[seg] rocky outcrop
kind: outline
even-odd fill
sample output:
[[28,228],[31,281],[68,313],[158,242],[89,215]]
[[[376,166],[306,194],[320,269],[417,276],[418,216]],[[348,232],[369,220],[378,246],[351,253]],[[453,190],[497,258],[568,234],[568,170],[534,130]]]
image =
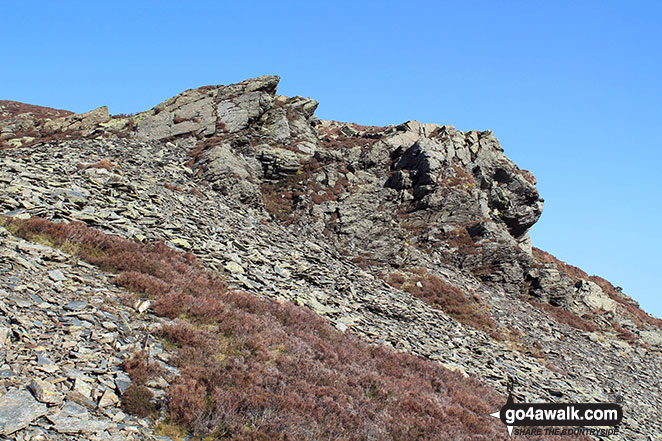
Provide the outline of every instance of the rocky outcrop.
[[600,286],[591,281],[585,280],[580,280],[576,285],[576,290],[575,294],[577,302],[581,302],[585,308],[594,311],[614,312],[616,308],[616,302],[604,293]]
[[574,289],[572,279],[551,265],[548,265],[541,268],[532,268],[527,274],[527,282],[529,286],[529,294],[539,301],[549,303],[554,306],[567,307],[573,299]]
[[100,133],[100,125],[109,121],[110,117],[107,106],[104,106],[80,115],[73,115],[44,122],[41,132],[42,136],[47,136],[59,133],[71,133],[81,137],[87,137],[95,133]]

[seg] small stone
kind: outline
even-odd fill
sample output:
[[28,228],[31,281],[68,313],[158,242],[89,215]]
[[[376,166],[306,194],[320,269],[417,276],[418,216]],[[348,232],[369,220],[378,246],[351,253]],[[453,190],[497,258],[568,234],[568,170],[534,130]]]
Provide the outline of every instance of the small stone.
[[139,313],[144,313],[151,305],[151,301],[149,300],[147,300],[141,303],[140,304],[137,309]]
[[72,301],[63,306],[65,309],[71,311],[80,311],[86,308],[87,304],[86,302],[82,301]]
[[77,403],[71,401],[67,401],[62,407],[57,415],[62,417],[85,418],[89,417],[89,413],[87,409],[81,405]]
[[67,279],[65,275],[63,274],[61,270],[57,269],[48,271],[49,276],[52,280],[57,282],[66,280]]
[[107,321],[105,321],[101,323],[102,327],[105,329],[112,331],[117,329],[117,325],[115,323]]
[[92,395],[92,388],[89,383],[79,378],[77,378],[74,383],[73,391],[80,393],[80,394],[89,399]]
[[33,379],[30,384],[29,387],[38,401],[49,404],[57,404],[61,403],[63,399],[63,395],[59,393],[53,384],[43,380],[37,379]]
[[47,413],[47,406],[36,401],[30,392],[26,390],[12,390],[0,398],[0,435],[9,435],[20,429],[27,427],[31,422]]
[[172,244],[181,248],[188,249],[192,248],[191,247],[190,243],[184,239],[180,238],[176,238],[172,240],[171,241]]
[[41,352],[37,352],[37,364],[36,368],[41,371],[49,373],[53,373],[59,370],[59,367],[53,362],[45,355]]
[[6,327],[0,327],[0,347],[4,347],[6,345],[10,342],[10,337],[12,332],[10,328]]
[[[40,352],[36,352],[38,365],[49,365],[54,363],[47,357],[47,356],[42,353],[44,352],[38,351]],[[40,348],[43,349],[43,347]]]
[[20,308],[28,308],[32,306],[33,306],[34,302],[32,300],[21,297],[13,296],[9,297],[9,302],[14,305]]
[[118,373],[116,378],[115,379],[115,384],[120,394],[123,394],[126,390],[132,383],[128,375],[122,373]]
[[225,266],[225,269],[231,273],[234,274],[242,274],[245,272],[243,268],[237,263],[233,261],[229,261]]
[[152,388],[158,388],[163,389],[167,387],[169,385],[165,379],[161,376],[158,376],[160,377],[150,379],[145,382],[145,386]]
[[66,393],[66,398],[72,402],[82,406],[88,407],[86,408],[90,409],[96,409],[96,403],[89,398],[76,391],[70,391]]
[[112,420],[114,423],[118,423],[122,421],[126,418],[127,415],[123,412],[121,411],[119,411],[112,416]]
[[289,270],[279,267],[281,266],[275,265],[274,266],[274,272],[278,275],[284,278],[290,278],[291,274]]
[[109,390],[106,390],[99,401],[98,406],[100,408],[102,408],[114,406],[119,402],[119,399],[116,394]]

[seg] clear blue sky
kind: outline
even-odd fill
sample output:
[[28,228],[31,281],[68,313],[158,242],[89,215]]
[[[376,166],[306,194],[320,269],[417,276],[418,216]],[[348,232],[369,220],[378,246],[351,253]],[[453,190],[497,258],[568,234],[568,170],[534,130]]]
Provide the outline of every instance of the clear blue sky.
[[532,232],[535,245],[589,272],[608,278],[657,316],[662,316],[660,252],[662,239],[655,231],[662,214],[659,175],[662,141],[662,2],[648,1],[494,1],[343,2],[127,1],[0,1],[0,46],[3,66],[0,70],[0,97],[81,112],[106,104],[114,114],[142,111],[185,89],[208,84],[227,84],[263,74],[281,74],[280,94],[311,96],[319,101],[318,117],[378,125],[395,124],[411,119],[455,125],[458,129],[493,129],[509,156],[521,166],[534,172],[546,202],[543,216]]

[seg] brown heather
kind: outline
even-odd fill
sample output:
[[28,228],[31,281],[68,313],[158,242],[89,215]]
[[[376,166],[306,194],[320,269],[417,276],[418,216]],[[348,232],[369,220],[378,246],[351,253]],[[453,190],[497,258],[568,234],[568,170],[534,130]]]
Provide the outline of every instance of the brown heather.
[[[1,221],[15,235],[61,248],[106,270],[120,273],[116,283],[153,296],[155,313],[176,319],[163,328],[159,335],[166,346],[176,348],[175,363],[182,373],[167,390],[169,427],[175,433],[181,426],[196,436],[222,440],[392,440],[396,441],[467,440],[507,440],[505,426],[487,414],[499,408],[506,400],[476,381],[446,369],[437,363],[384,347],[368,345],[352,335],[340,333],[312,311],[287,302],[269,301],[242,292],[228,291],[220,277],[203,269],[195,257],[172,249],[161,243],[141,244],[93,230],[80,223],[63,224],[32,217],[32,219]],[[124,393],[123,409],[142,415],[153,413],[151,394],[139,383],[157,373],[141,353],[124,363],[136,384]],[[423,287],[415,293],[443,303],[447,292],[454,292],[432,276],[420,276]]]
[[131,357],[125,360],[122,365],[123,369],[129,374],[134,383],[140,386],[143,386],[147,380],[157,377],[161,374],[161,369],[157,364],[149,361],[145,352],[141,351],[141,352],[136,353]]
[[391,273],[387,281],[393,286],[408,292],[428,304],[445,312],[459,321],[475,328],[490,332],[496,328],[495,322],[484,312],[480,308],[479,304],[475,298],[467,296],[458,288],[449,284],[438,277],[427,273],[424,269],[418,269],[409,277],[402,273]]
[[164,186],[167,189],[175,191],[182,193],[186,192],[185,191],[181,186],[175,184],[165,183]]
[[133,384],[127,388],[122,396],[121,406],[124,411],[140,417],[147,417],[152,416],[159,410],[153,401],[153,394],[147,387]]
[[528,299],[529,303],[536,307],[545,311],[553,316],[558,321],[566,324],[580,330],[588,332],[593,332],[597,330],[597,326],[590,321],[572,312],[561,307],[556,307],[548,303],[543,303]]
[[3,120],[15,117],[21,114],[31,114],[34,119],[45,119],[49,118],[52,119],[72,115],[73,112],[65,110],[56,109],[13,101],[5,100],[0,100],[0,108],[4,109],[5,116],[0,112],[0,120]]
[[79,163],[77,166],[78,169],[81,170],[92,168],[97,169],[105,169],[109,171],[113,171],[111,170],[117,166],[113,164],[106,160],[101,160],[101,161],[94,163]]

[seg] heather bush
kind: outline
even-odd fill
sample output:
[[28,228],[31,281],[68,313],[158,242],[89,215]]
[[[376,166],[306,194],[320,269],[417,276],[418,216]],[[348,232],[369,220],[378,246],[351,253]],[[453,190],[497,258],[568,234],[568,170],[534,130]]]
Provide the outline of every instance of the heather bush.
[[144,385],[147,380],[157,377],[161,372],[160,367],[155,363],[148,361],[146,353],[141,351],[134,354],[122,363],[122,367],[129,375],[134,383],[138,385]]
[[131,291],[151,295],[159,295],[168,292],[171,285],[159,278],[141,272],[133,271],[124,271],[115,279],[115,283]]
[[134,384],[131,384],[124,392],[121,397],[121,407],[126,412],[141,417],[149,417],[156,413],[157,409],[157,405],[152,400],[154,395],[147,387]]
[[590,321],[568,310],[561,307],[556,307],[548,303],[541,303],[529,298],[528,302],[540,309],[542,309],[553,316],[557,321],[561,322],[580,330],[587,332],[593,332],[598,329],[596,325]]
[[277,181],[262,183],[261,188],[262,198],[266,210],[278,220],[286,224],[290,224],[297,221],[299,217],[295,210],[308,194],[314,194],[322,189],[321,185],[311,178],[313,174],[320,166],[317,160],[312,159],[302,164],[298,173],[282,178]]
[[109,171],[113,171],[111,170],[117,166],[113,164],[106,160],[101,160],[101,161],[94,163],[79,163],[76,167],[80,170],[91,169],[89,168],[98,169],[105,169]]
[[486,331],[491,332],[496,328],[496,324],[486,313],[482,311],[476,298],[467,296],[458,288],[442,280],[438,277],[427,273],[424,269],[418,269],[410,272],[410,278],[400,272],[391,273],[388,277],[387,282],[394,287],[408,292],[428,304],[445,312],[459,321],[470,326]]
[[186,427],[194,427],[197,422],[204,417],[206,409],[206,390],[205,386],[193,378],[184,378],[175,385],[169,388],[168,393],[168,405],[171,418]]
[[167,183],[165,183],[164,186],[167,189],[175,191],[182,193],[186,192],[185,191],[181,186],[173,184]]

